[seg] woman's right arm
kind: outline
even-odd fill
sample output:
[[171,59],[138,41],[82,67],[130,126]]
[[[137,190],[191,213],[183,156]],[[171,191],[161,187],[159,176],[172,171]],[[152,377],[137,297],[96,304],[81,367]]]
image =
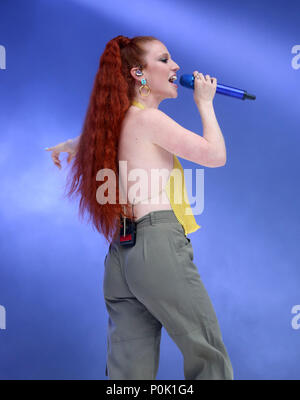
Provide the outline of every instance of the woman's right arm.
[[44,149],[47,151],[52,151],[52,152],[51,156],[54,163],[59,169],[61,169],[61,165],[59,157],[60,152],[67,152],[68,154],[67,162],[69,163],[75,156],[77,152],[79,142],[80,138],[81,135],[77,136],[77,137],[58,144],[52,147],[48,147]]
[[[200,78],[195,80],[194,99],[202,119],[203,127],[203,137],[183,127],[163,112],[158,109],[150,108],[138,113],[140,130],[145,134],[146,139],[152,143],[160,146],[169,152],[183,158],[200,165],[213,168],[225,165],[226,161],[226,151],[224,139],[216,118],[213,107],[212,101],[216,91],[216,78],[211,78],[208,74],[207,79],[200,73]],[[194,71],[194,76],[196,76],[197,71]]]

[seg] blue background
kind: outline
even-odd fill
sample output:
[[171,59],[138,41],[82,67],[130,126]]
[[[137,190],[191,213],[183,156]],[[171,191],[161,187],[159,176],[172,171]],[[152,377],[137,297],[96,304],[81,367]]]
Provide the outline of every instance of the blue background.
[[[181,68],[178,75],[196,70],[217,77],[218,82],[246,90],[258,97],[255,101],[243,101],[216,94],[214,101],[215,112],[226,142],[227,164],[220,168],[204,168],[205,202],[203,213],[195,217],[202,228],[190,235],[194,250],[194,260],[216,310],[225,343],[234,368],[235,379],[300,379],[300,330],[292,328],[292,306],[300,303],[299,241],[299,146],[300,69],[292,68],[292,46],[300,44],[300,2],[268,1],[263,2],[167,0],[135,1],[57,0],[0,0],[0,44],[6,47],[6,70],[0,70],[0,179],[1,183],[0,200],[1,237],[0,302],[6,309],[6,330],[0,330],[0,379],[105,379],[107,316],[102,290],[104,259],[108,248],[103,237],[89,225],[78,218],[78,203],[62,198],[67,170],[66,153],[61,154],[62,170],[57,169],[45,148],[79,135],[82,126],[99,60],[107,42],[116,36],[154,35],[162,41]],[[179,86],[177,99],[166,99],[159,107],[186,128],[202,135],[202,123],[190,89]],[[163,328],[158,379],[184,379],[182,355]],[[184,168],[201,167],[181,159]]]

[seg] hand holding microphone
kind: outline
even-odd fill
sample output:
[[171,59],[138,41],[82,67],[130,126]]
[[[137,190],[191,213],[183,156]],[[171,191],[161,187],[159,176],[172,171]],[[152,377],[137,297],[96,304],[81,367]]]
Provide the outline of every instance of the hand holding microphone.
[[[193,75],[189,74],[185,74],[181,75],[180,80],[180,84],[197,92],[197,94],[194,94],[195,101],[200,98],[200,102],[210,97],[212,93],[212,86],[216,85],[216,89],[211,99],[212,100],[215,93],[221,94],[232,97],[238,98],[244,100],[246,99],[255,100],[256,96],[248,93],[244,90],[221,84],[220,83],[216,84],[216,78],[212,78],[207,74],[204,78],[203,74],[197,72],[199,71],[194,71]],[[197,73],[198,73],[199,77],[197,79]],[[203,92],[203,94],[199,92]]]
[[194,100],[197,105],[204,102],[212,102],[216,92],[217,83],[217,79],[215,78],[211,78],[210,75],[206,74],[205,76],[197,71],[193,71],[194,81]]

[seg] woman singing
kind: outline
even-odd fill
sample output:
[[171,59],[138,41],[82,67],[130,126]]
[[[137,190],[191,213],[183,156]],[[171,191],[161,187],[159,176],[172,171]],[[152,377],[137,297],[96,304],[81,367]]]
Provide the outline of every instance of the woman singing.
[[[109,317],[108,324],[106,376],[114,380],[155,379],[158,371],[161,333],[162,325],[181,351],[184,359],[184,375],[186,380],[217,379],[233,379],[233,369],[223,341],[220,329],[214,309],[194,263],[192,243],[187,234],[195,231],[199,228],[193,215],[186,215],[187,201],[176,205],[170,195],[182,190],[174,184],[156,191],[149,185],[151,172],[158,169],[168,171],[169,181],[173,170],[183,170],[176,156],[206,167],[222,167],[226,162],[226,150],[224,140],[214,112],[213,99],[216,91],[217,79],[194,71],[194,100],[201,116],[203,127],[203,137],[186,129],[158,109],[161,102],[168,98],[177,98],[177,85],[171,82],[179,68],[162,42],[151,36],[138,36],[131,39],[119,35],[108,42],[101,57],[81,135],[77,138],[47,149],[51,151],[54,163],[60,168],[59,152],[68,152],[68,163],[74,158],[71,170],[72,181],[68,195],[80,194],[80,213],[87,211],[95,227],[110,244],[105,258],[103,288],[105,303]],[[120,224],[124,216],[136,224],[136,244],[129,246],[122,245]],[[106,191],[97,190],[101,184],[98,173],[104,169],[112,171],[116,178]],[[132,179],[128,176],[142,170],[139,192],[134,190]],[[116,194],[116,201],[106,202],[101,200],[112,189]],[[126,202],[117,201],[126,188]],[[120,170],[120,161],[126,162],[126,173]]]

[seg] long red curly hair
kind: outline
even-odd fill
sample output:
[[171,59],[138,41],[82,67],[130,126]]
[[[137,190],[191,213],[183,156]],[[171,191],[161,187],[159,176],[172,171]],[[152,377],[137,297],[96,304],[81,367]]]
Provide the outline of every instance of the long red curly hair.
[[[83,217],[86,211],[95,229],[103,235],[110,244],[116,238],[119,232],[120,214],[132,217],[130,203],[119,204],[119,170],[118,149],[120,130],[123,119],[135,96],[135,80],[130,73],[131,68],[136,67],[143,68],[147,66],[144,59],[146,52],[143,47],[143,43],[159,39],[152,36],[137,36],[132,39],[119,35],[108,42],[101,56],[84,122],[77,152],[67,178],[67,197],[71,197],[75,194],[80,196],[79,211],[79,217]],[[108,196],[108,189],[102,193],[96,190],[104,183],[96,179],[97,172],[105,168],[113,170],[116,178],[116,186],[112,188],[116,195],[114,204],[102,201]]]

